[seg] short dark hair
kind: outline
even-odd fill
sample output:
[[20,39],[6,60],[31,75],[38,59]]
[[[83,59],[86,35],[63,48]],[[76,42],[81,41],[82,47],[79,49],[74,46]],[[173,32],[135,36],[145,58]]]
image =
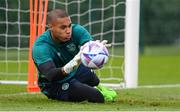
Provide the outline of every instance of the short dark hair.
[[49,24],[56,20],[58,18],[70,17],[69,16],[69,15],[65,10],[61,9],[53,9],[53,10],[49,12],[47,19],[47,23]]

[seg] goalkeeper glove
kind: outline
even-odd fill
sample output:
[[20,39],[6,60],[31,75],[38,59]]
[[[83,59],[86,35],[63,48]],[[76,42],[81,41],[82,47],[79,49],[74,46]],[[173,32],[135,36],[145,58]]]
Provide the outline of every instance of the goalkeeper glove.
[[81,52],[79,51],[80,52],[76,55],[75,56],[72,60],[67,63],[63,68],[64,72],[68,74],[71,72],[80,65],[80,56]]
[[107,47],[111,47],[111,44],[107,44],[108,42],[108,40],[103,40],[100,42],[100,40],[96,40],[95,42],[99,42],[100,43]]

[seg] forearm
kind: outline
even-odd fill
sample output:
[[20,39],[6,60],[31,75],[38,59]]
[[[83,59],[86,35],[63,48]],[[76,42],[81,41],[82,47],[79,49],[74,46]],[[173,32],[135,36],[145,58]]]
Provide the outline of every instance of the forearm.
[[44,74],[47,79],[47,80],[52,81],[61,80],[65,77],[76,68],[79,66],[80,62],[80,50],[79,53],[75,55],[73,59],[67,63],[67,64],[60,68],[56,68],[56,67],[53,61],[49,61],[45,63],[41,64],[38,67],[38,71],[39,69],[40,73]]
[[53,69],[52,69],[47,73],[45,75],[49,81],[58,81],[63,79],[67,74],[65,74],[64,71],[63,73],[61,68],[55,68]]
[[48,79],[46,80],[53,81],[61,80],[66,76],[68,75],[62,70],[64,69],[61,68],[56,68],[56,67],[52,61],[49,61],[43,64],[40,64],[38,67],[39,70],[41,74],[42,74]]

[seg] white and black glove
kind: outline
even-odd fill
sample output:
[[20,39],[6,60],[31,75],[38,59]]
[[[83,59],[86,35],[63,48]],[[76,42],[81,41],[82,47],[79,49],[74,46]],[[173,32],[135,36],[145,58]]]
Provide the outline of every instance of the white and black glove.
[[100,40],[95,40],[95,42],[98,42],[103,44],[103,45],[107,47],[111,47],[111,44],[107,44],[108,42],[108,40],[103,40],[100,42]]
[[79,51],[80,52],[76,55],[75,56],[75,57],[64,66],[63,69],[66,74],[69,74],[71,72],[80,65],[80,61],[81,63],[80,58],[81,52]]

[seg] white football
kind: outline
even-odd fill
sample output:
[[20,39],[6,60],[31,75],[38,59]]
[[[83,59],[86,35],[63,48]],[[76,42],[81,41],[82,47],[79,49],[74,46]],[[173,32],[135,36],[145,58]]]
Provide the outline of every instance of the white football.
[[106,64],[108,62],[108,58],[109,54],[107,48],[101,43],[93,41],[90,41],[86,43],[81,47],[81,61],[83,64],[85,66],[92,69],[99,69],[103,67],[105,63]]

